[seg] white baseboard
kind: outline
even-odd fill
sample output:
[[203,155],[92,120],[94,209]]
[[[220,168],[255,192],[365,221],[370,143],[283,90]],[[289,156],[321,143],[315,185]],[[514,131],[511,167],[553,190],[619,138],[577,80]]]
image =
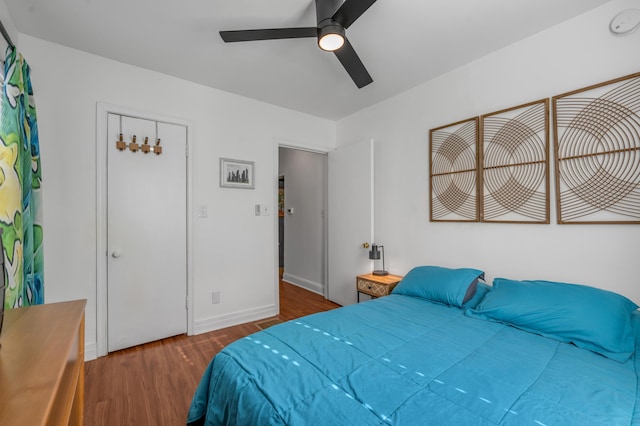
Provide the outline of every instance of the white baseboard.
[[85,361],[89,361],[97,359],[97,343],[95,342],[88,342],[90,343],[85,343],[84,355],[84,359]]
[[[194,324],[194,331],[196,335],[228,327],[271,317],[278,315],[275,304],[264,307],[242,311],[230,314],[222,315],[202,320],[196,320]],[[85,361],[89,361],[97,359],[97,346],[96,342],[85,343]]]
[[287,282],[323,296],[324,296],[324,288],[323,284],[319,283],[296,276],[285,272],[282,279]]
[[228,327],[258,320],[271,317],[278,315],[276,305],[270,305],[268,306],[217,316],[201,320],[196,320],[194,323],[194,332],[196,335]]

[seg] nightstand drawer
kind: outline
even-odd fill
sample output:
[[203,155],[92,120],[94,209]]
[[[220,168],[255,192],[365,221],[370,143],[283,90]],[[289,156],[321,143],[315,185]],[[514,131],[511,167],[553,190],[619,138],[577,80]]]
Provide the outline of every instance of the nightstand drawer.
[[375,297],[379,297],[388,295],[393,289],[397,283],[390,284],[380,283],[375,282],[360,278],[357,278],[357,290],[361,292]]
[[374,298],[385,296],[390,294],[397,284],[404,278],[401,276],[389,274],[385,275],[364,274],[356,276],[357,301],[360,302],[360,293],[364,293]]

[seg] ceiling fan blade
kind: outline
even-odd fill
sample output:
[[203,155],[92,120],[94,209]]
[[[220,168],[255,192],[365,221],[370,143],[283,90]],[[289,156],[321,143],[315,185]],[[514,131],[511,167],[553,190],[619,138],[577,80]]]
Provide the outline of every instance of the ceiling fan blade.
[[260,40],[283,39],[298,38],[317,37],[317,27],[301,27],[299,28],[289,28],[267,29],[242,30],[224,31],[219,31],[220,35],[225,42],[255,41]]
[[334,52],[338,59],[351,77],[358,88],[361,88],[373,82],[373,80],[353,48],[349,41],[345,37],[345,43],[342,48]]
[[334,14],[331,19],[339,23],[346,29],[364,13],[368,8],[374,4],[376,0],[346,0],[338,10]]

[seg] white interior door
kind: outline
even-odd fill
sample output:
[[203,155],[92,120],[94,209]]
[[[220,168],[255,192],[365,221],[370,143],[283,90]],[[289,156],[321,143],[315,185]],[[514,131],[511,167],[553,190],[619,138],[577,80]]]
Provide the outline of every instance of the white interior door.
[[328,167],[329,183],[328,195],[329,259],[328,265],[329,269],[328,298],[342,306],[356,303],[356,275],[371,271],[371,263],[368,257],[368,252],[362,247],[363,243],[372,241],[373,233],[373,141],[349,145],[329,153]]
[[[107,326],[108,350],[112,351],[184,333],[187,328],[186,296],[187,292],[186,209],[186,127],[124,116],[108,114],[107,194]],[[120,132],[128,144],[136,134],[138,144],[143,144],[145,136],[149,138],[149,144],[154,145],[157,138],[161,138],[162,154],[116,150],[115,142]]]

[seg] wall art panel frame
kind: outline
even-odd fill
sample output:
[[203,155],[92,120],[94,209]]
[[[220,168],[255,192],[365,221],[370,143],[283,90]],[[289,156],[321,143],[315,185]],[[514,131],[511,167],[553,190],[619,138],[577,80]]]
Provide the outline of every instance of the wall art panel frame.
[[552,97],[554,117],[554,144],[556,179],[557,220],[559,224],[640,224],[640,72]]
[[480,125],[481,133],[480,156],[481,221],[503,223],[531,223],[546,224],[550,223],[549,192],[549,99],[543,99],[481,116]]
[[474,117],[430,130],[430,165],[429,169],[430,195],[430,222],[479,222],[478,153],[479,117]]

